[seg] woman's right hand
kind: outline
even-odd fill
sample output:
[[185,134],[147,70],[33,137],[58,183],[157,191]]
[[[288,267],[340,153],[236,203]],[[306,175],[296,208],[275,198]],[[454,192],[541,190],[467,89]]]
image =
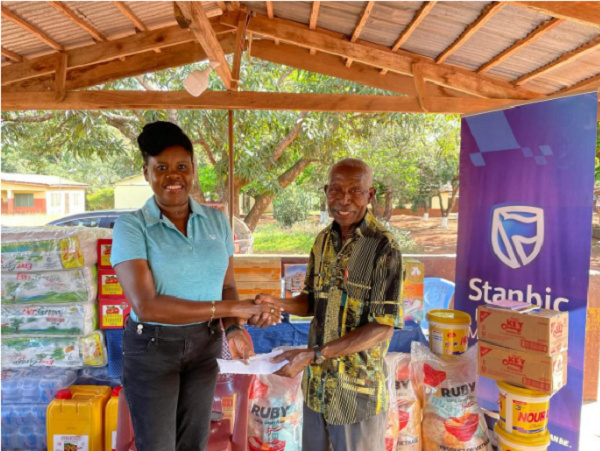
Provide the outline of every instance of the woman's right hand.
[[276,324],[281,322],[281,314],[283,309],[273,302],[262,302],[257,304],[253,298],[236,302],[236,317],[247,320],[253,317],[269,317],[269,322],[262,327],[265,327],[270,324]]

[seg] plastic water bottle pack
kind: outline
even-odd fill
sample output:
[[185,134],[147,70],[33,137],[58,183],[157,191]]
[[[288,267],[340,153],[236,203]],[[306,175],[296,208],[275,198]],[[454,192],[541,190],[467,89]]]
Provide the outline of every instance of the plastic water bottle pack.
[[69,386],[74,383],[77,377],[77,371],[58,368],[38,367],[38,368],[19,370],[8,370],[2,371],[1,396],[2,404],[43,403],[47,404],[54,399],[56,392],[61,389]]
[[1,434],[2,450],[9,450],[13,449],[26,450],[37,450],[46,449],[46,414],[47,404],[14,404],[10,405],[2,403],[1,412]]

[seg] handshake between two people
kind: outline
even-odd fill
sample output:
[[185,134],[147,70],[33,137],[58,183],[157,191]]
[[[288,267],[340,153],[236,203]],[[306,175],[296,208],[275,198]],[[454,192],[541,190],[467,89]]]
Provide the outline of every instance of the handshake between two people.
[[256,327],[265,328],[270,325],[275,325],[281,323],[281,316],[284,311],[284,303],[280,300],[268,294],[261,293],[256,296],[254,300],[250,299],[244,300],[240,302],[240,311],[238,315],[238,324],[242,325],[246,323]]

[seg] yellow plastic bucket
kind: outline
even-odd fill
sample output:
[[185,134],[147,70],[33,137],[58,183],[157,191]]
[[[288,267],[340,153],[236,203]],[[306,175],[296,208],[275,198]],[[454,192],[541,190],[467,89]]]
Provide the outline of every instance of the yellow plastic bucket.
[[532,436],[541,435],[545,433],[547,427],[550,396],[544,393],[538,391],[516,386],[503,382],[498,382],[499,396],[499,403],[500,417],[499,422],[503,430],[515,435],[524,436]]
[[471,316],[464,312],[456,310],[438,309],[427,312],[426,317],[429,324],[429,338],[431,350],[436,354],[441,355],[458,355],[463,353],[467,350],[468,344],[468,338],[471,322]]
[[495,424],[494,431],[498,440],[499,451],[546,451],[551,441],[550,435],[547,430],[541,435],[529,437],[518,436],[507,432],[503,430],[499,423]]

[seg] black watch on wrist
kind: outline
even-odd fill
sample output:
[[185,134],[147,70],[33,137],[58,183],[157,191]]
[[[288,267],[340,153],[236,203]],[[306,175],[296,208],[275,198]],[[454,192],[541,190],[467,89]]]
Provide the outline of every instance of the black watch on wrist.
[[240,325],[234,324],[232,325],[231,325],[226,329],[225,334],[226,336],[231,332],[234,330],[244,330],[244,327]]
[[313,349],[315,352],[314,364],[319,365],[321,365],[326,359],[323,355],[319,346],[317,345],[316,344],[313,348]]

